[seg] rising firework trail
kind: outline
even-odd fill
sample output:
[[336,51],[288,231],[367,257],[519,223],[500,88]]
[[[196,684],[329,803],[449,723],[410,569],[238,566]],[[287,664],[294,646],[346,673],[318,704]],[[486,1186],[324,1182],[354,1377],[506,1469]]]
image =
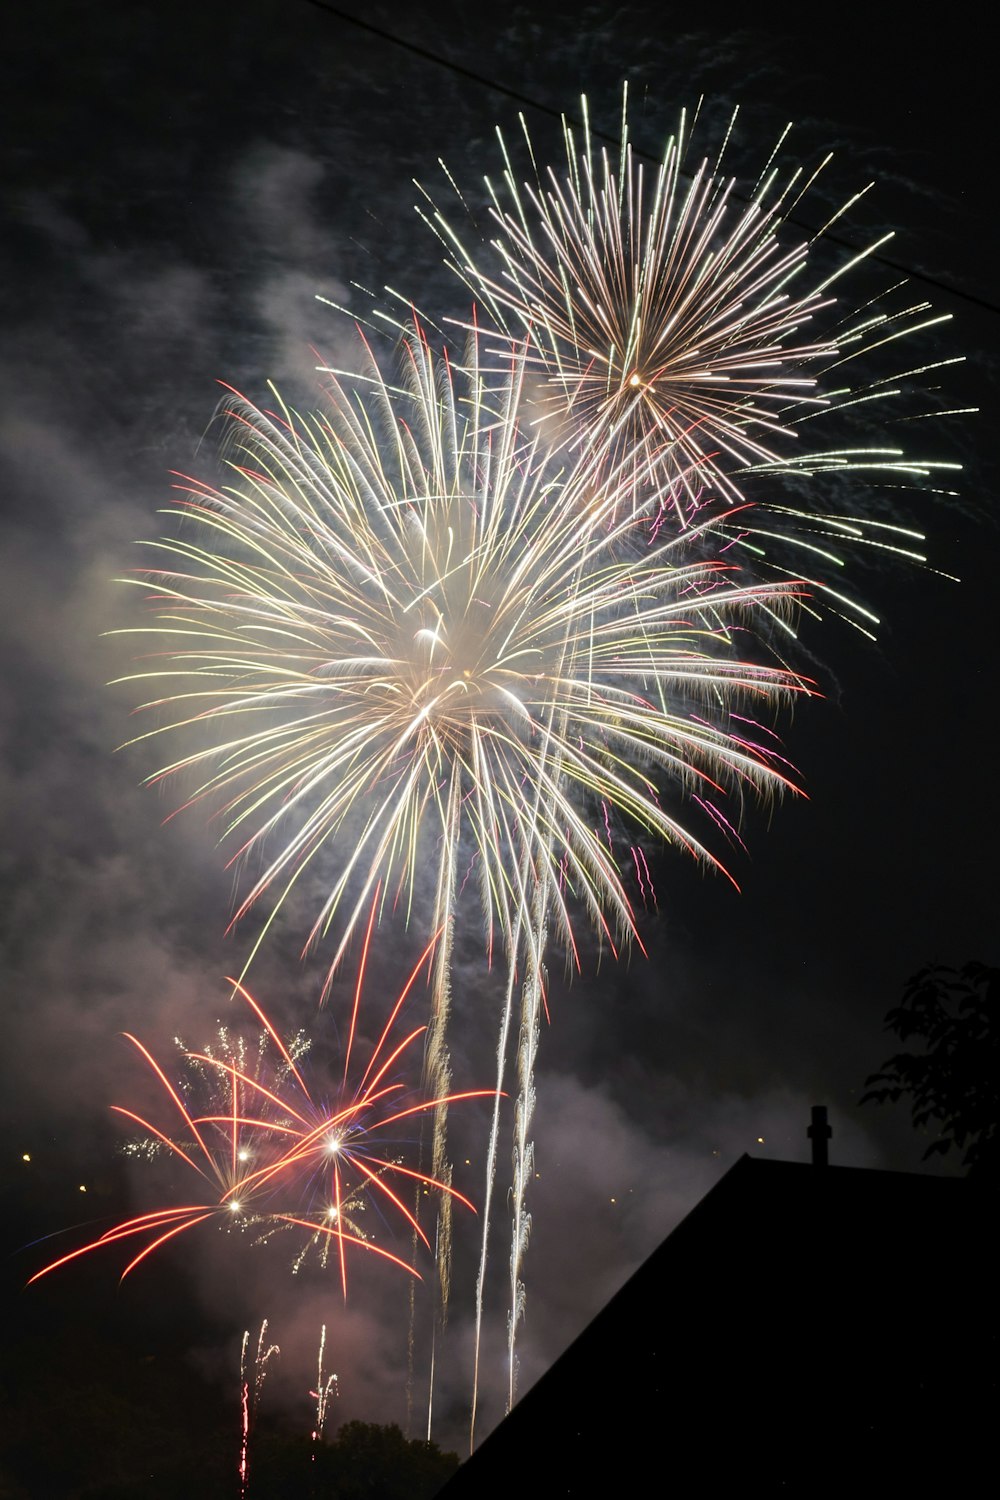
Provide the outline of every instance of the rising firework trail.
[[339,1394],[338,1376],[335,1372],[328,1375],[324,1373],[324,1355],[326,1339],[326,1324],[321,1329],[318,1351],[316,1390],[310,1392],[316,1403],[314,1424],[311,1436],[314,1444],[322,1441],[326,1418],[331,1397]]
[[252,1361],[248,1360],[250,1337],[249,1329],[244,1331],[241,1348],[240,1371],[240,1392],[241,1431],[238,1467],[241,1499],[246,1495],[249,1476],[249,1456],[250,1440],[269,1361],[281,1351],[276,1344],[265,1346],[268,1323],[264,1318],[260,1328],[256,1349]]

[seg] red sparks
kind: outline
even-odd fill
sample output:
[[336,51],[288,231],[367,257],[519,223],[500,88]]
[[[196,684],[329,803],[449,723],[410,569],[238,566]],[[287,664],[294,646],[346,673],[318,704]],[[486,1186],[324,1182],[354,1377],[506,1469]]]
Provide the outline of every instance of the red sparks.
[[[366,1237],[353,1220],[364,1198],[393,1208],[410,1232],[429,1244],[414,1215],[389,1183],[393,1175],[474,1207],[459,1191],[400,1159],[380,1131],[447,1104],[492,1094],[487,1090],[463,1091],[407,1104],[403,1083],[395,1075],[426,1026],[411,1027],[398,1042],[393,1034],[404,1005],[439,938],[437,932],[418,959],[379,1034],[357,1087],[349,1086],[351,1058],[357,1039],[363,980],[379,898],[376,889],[354,992],[343,1076],[336,1098],[322,1105],[316,1081],[309,1088],[298,1064],[305,1049],[300,1040],[287,1042],[243,983],[232,979],[233,990],[263,1029],[250,1046],[224,1028],[216,1052],[183,1049],[183,1075],[175,1082],[139,1039],[125,1033],[161,1086],[173,1127],[117,1104],[114,1111],[141,1128],[151,1148],[195,1174],[213,1190],[207,1198],[137,1214],[45,1266],[30,1278],[32,1282],[83,1256],[134,1237],[147,1240],[122,1271],[122,1280],[167,1243],[212,1220],[268,1233],[286,1227],[307,1230],[317,1244],[335,1247],[341,1285],[346,1298],[349,1245],[383,1258],[419,1278],[416,1267]],[[208,1091],[208,1104],[196,1109],[190,1104],[199,1091]],[[327,1204],[319,1214],[313,1206],[318,1191]]]

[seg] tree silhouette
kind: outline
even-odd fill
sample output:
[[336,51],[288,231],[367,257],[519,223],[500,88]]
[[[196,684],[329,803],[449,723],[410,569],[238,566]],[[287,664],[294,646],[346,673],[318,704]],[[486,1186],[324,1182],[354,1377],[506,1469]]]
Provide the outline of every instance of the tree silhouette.
[[349,1421],[341,1426],[333,1442],[315,1442],[303,1437],[291,1437],[279,1429],[259,1432],[248,1493],[251,1500],[286,1500],[290,1495],[306,1500],[431,1500],[459,1466],[458,1454],[443,1451],[434,1443],[407,1439],[398,1426]]
[[894,1054],[866,1079],[867,1091],[859,1102],[894,1102],[905,1096],[910,1098],[914,1128],[937,1127],[939,1133],[924,1152],[924,1159],[955,1147],[964,1151],[963,1164],[971,1178],[996,1178],[1000,1162],[998,1147],[998,1037],[995,1018],[1000,997],[1000,969],[973,960],[959,967],[928,965],[908,981],[901,1004],[887,1011],[884,1025],[905,1043],[917,1038],[924,1044],[919,1050]]

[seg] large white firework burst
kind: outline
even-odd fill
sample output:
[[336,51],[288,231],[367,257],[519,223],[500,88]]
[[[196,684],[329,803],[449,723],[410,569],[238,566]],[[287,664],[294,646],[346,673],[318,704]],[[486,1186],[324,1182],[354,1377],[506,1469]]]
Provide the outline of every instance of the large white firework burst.
[[516,416],[525,366],[517,357],[499,383],[482,375],[475,338],[458,370],[416,330],[405,345],[403,382],[392,388],[373,360],[364,379],[332,382],[328,410],[314,417],[259,409],[235,394],[225,403],[231,482],[220,488],[186,482],[180,505],[190,523],[179,536],[153,544],[162,560],[137,580],[155,583],[154,655],[131,680],[150,679],[164,691],[144,707],[160,716],[150,735],[180,735],[185,747],[156,776],[197,773],[193,800],[214,799],[239,857],[268,848],[241,911],[268,894],[275,909],[307,868],[320,868],[324,895],[310,938],[317,939],[344,908],[339,955],[377,881],[410,892],[433,852],[437,928],[450,920],[459,847],[464,840],[478,864],[485,921],[509,945],[518,911],[528,926],[539,873],[546,872],[557,925],[571,944],[571,893],[609,935],[633,931],[632,907],[605,832],[601,806],[713,863],[715,858],[672,809],[680,784],[716,800],[728,788],[766,794],[790,785],[782,762],[744,718],[747,702],[770,705],[806,684],[779,666],[740,655],[754,610],[782,608],[798,591],[788,583],[751,585],[724,559],[699,560],[623,503],[624,469],[546,452],[538,434],[525,435]]

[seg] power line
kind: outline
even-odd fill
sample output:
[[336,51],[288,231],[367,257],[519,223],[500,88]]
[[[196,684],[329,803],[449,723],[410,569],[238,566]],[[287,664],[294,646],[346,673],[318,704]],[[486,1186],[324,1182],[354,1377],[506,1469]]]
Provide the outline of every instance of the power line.
[[[395,33],[365,20],[323,0],[304,0],[305,4],[451,73],[548,118],[582,127],[583,123],[580,118],[512,88],[494,78],[458,63],[422,45],[409,41]],[[962,289],[929,274],[915,270],[882,254],[872,254],[867,258],[872,262],[985,311],[1000,315],[1000,305]],[[827,242],[856,254],[860,247],[839,235],[827,232],[822,238]],[[618,137],[589,125],[591,136],[615,146],[621,145]],[[817,227],[790,216],[787,222],[808,234],[817,234]],[[634,153],[653,164],[659,159],[634,146]],[[734,192],[734,197],[743,202],[749,201]]]

